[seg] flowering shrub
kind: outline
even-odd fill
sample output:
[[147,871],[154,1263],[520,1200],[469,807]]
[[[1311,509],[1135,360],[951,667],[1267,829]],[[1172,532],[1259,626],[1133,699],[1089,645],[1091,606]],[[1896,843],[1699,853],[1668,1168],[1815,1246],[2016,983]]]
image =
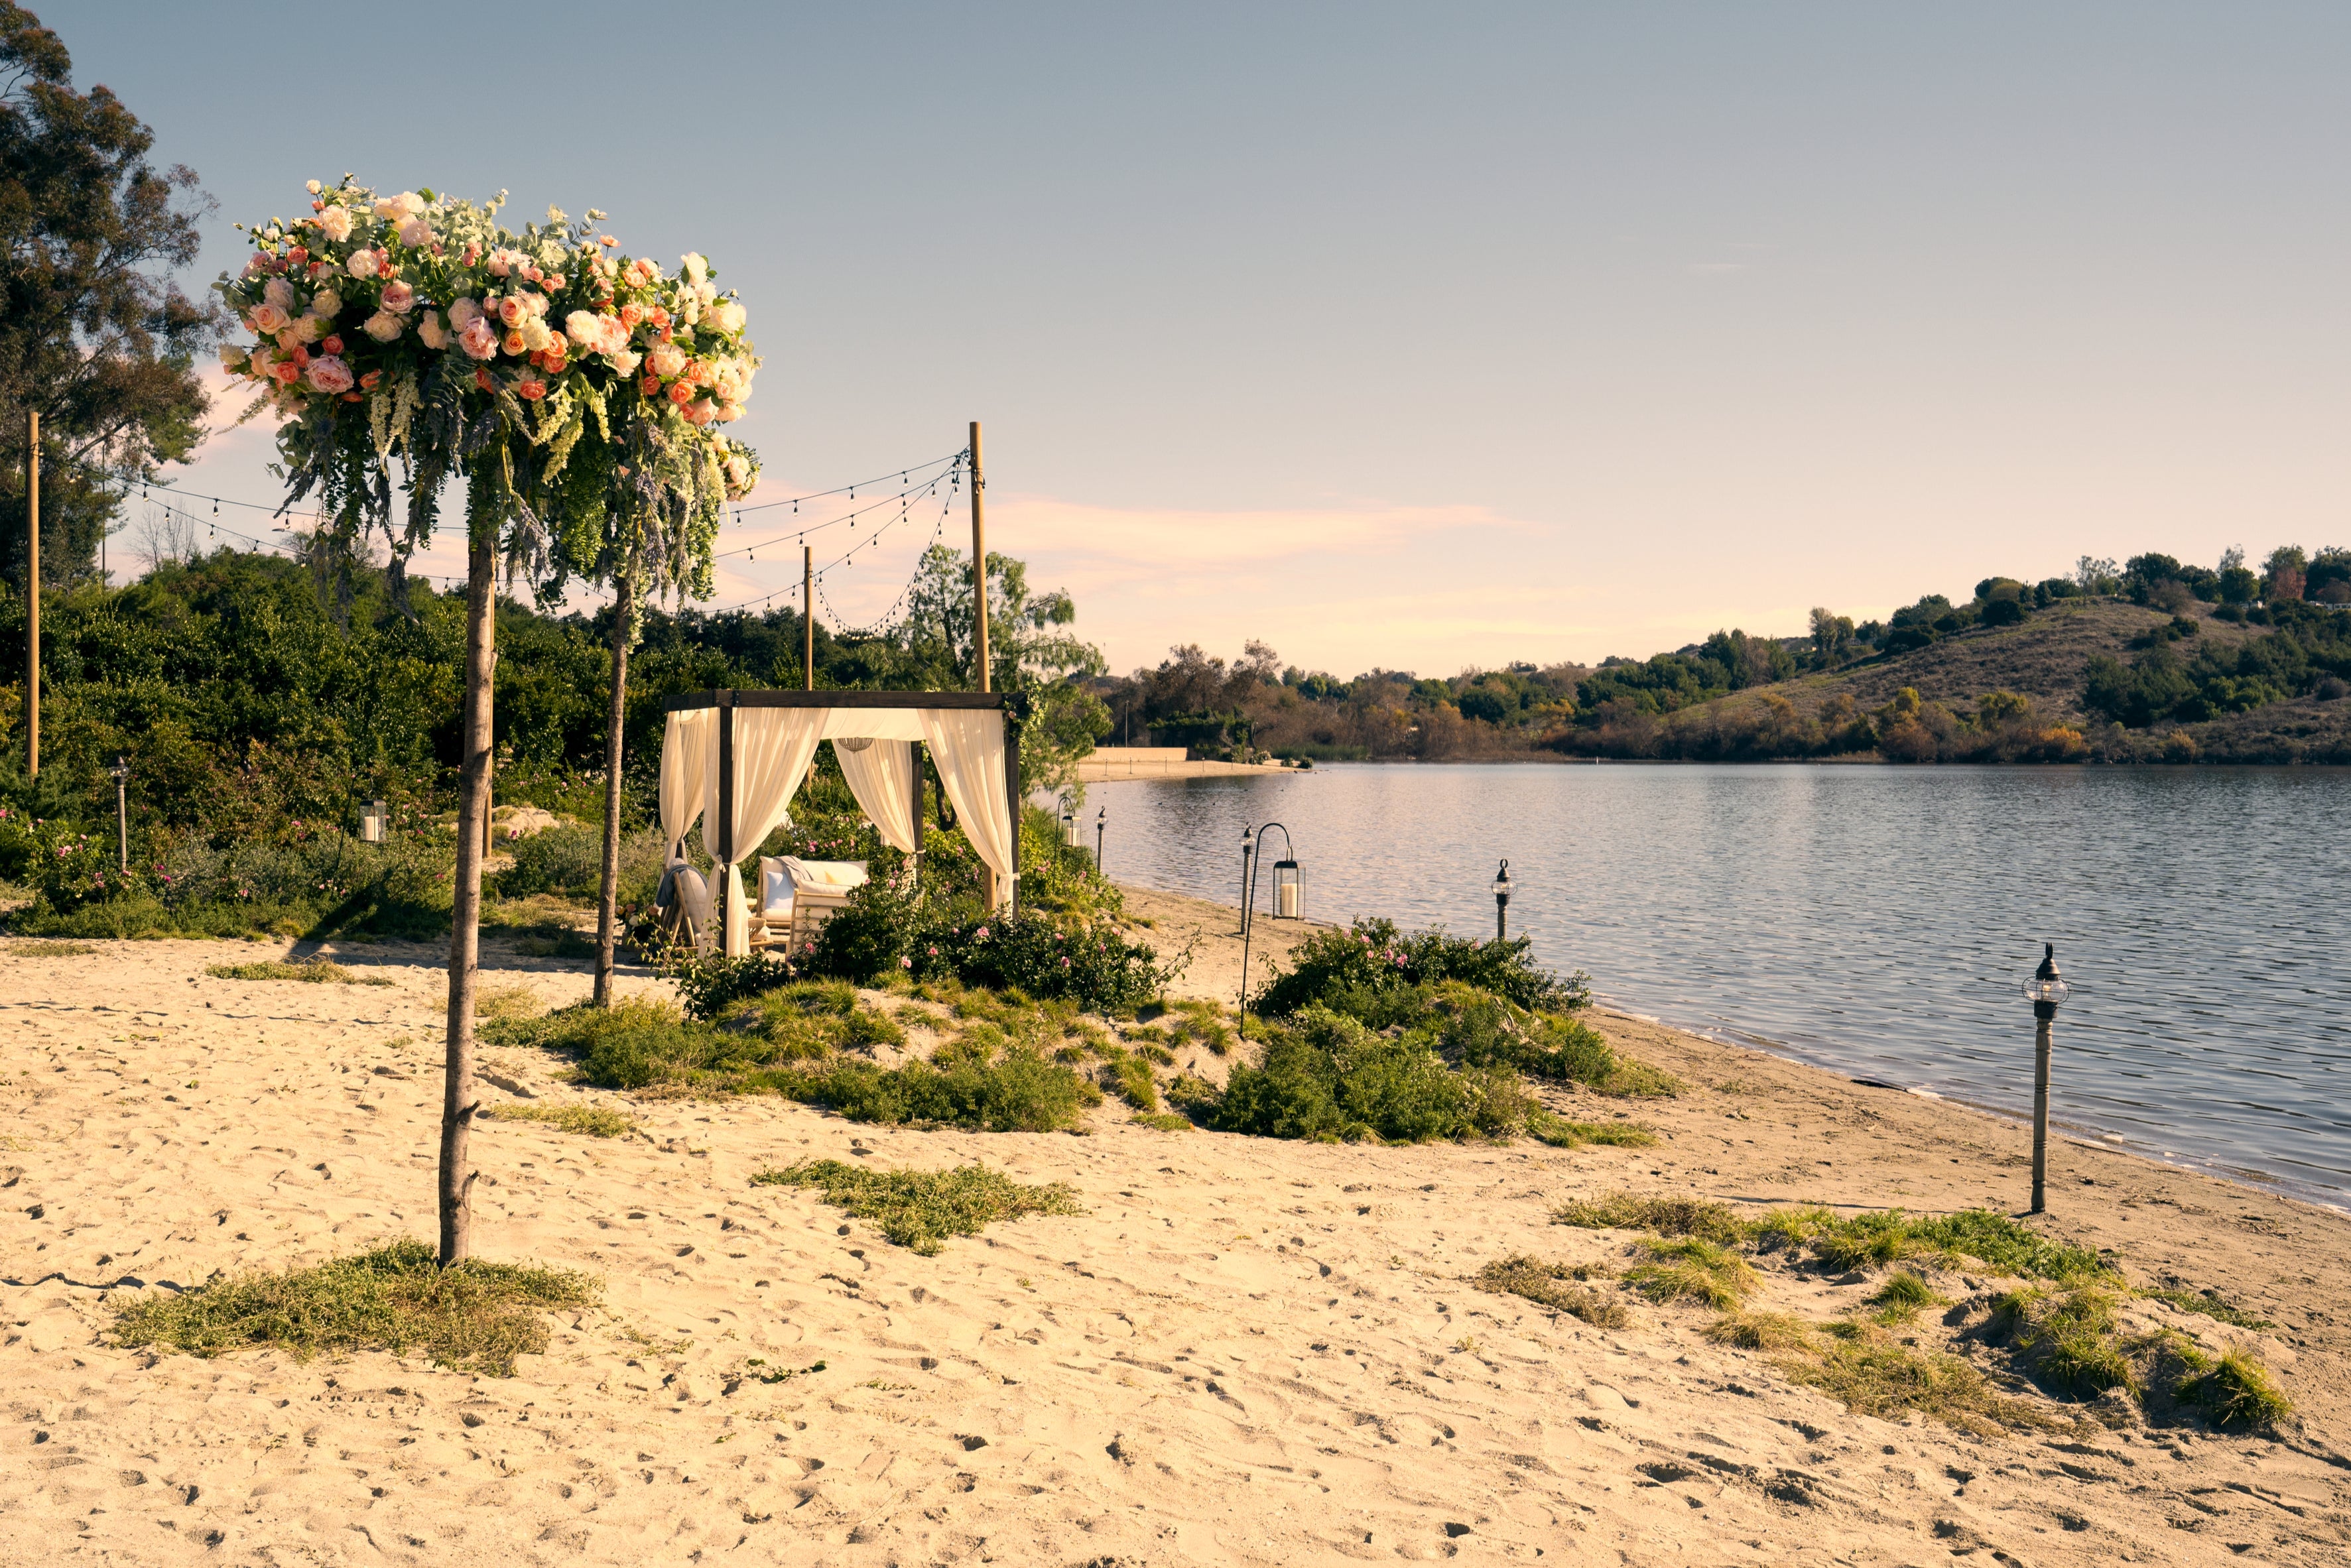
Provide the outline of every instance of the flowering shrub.
[[1153,948],[1128,940],[1108,926],[1063,925],[1044,915],[1025,912],[1007,918],[917,930],[909,945],[910,971],[918,979],[948,972],[967,984],[1019,991],[1038,1000],[1073,1000],[1088,1012],[1127,1012],[1155,997],[1167,977]]
[[118,867],[118,847],[111,835],[101,838],[62,823],[34,818],[20,811],[0,806],[0,870],[31,888],[38,900],[56,911],[73,911],[91,903],[124,898],[137,892],[142,883],[137,867],[127,873]]
[[[698,253],[684,255],[674,275],[647,258],[622,256],[594,210],[577,224],[551,207],[546,222],[515,234],[496,221],[504,194],[484,206],[423,191],[381,195],[347,179],[333,188],[311,181],[308,216],[250,227],[254,251],[239,275],[215,286],[256,341],[223,348],[224,369],[252,384],[282,421],[279,442],[295,498],[317,487],[346,537],[366,518],[381,523],[399,558],[430,535],[443,480],[463,472],[474,488],[469,503],[516,519],[560,568],[595,568],[607,513],[616,508],[650,520],[674,511],[691,526],[667,535],[668,566],[695,592],[708,592],[708,543],[724,501],[756,483],[757,457],[715,428],[741,417],[759,360],[746,335],[747,311]],[[396,452],[407,471],[412,500],[404,535],[390,523],[390,462]]]
[[1357,920],[1350,929],[1318,931],[1293,950],[1291,969],[1273,981],[1251,1003],[1267,1017],[1285,1017],[1315,1002],[1332,1002],[1347,992],[1381,992],[1458,981],[1531,1011],[1571,1011],[1589,1004],[1588,985],[1580,973],[1562,981],[1530,962],[1531,939],[1483,942],[1456,938],[1437,927],[1406,937],[1389,919]]

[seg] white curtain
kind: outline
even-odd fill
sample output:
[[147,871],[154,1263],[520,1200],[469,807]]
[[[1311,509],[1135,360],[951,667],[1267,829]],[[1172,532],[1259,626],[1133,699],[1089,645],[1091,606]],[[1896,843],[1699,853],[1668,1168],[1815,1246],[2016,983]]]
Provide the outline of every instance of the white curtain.
[[996,872],[995,904],[1000,906],[1010,901],[1017,870],[1013,854],[1012,804],[1006,776],[1006,742],[1001,711],[963,709],[920,709],[925,742],[960,825],[984,863]]
[[918,711],[913,708],[833,708],[823,731],[826,739],[860,738],[920,741],[924,735]]
[[665,856],[678,854],[695,821],[704,811],[705,792],[715,766],[716,727],[716,709],[674,711],[667,715],[659,780],[659,811],[665,839]]
[[[759,845],[788,815],[789,803],[807,774],[830,710],[819,708],[737,708],[734,713],[733,853],[737,858],[756,855]],[[723,952],[739,957],[748,952],[748,917],[737,865],[727,864],[724,882]],[[703,825],[704,842],[716,860],[718,857],[718,775],[716,726],[714,722]]]
[[861,807],[874,824],[884,844],[909,854],[917,848],[914,798],[914,759],[912,742],[898,740],[876,740],[858,750],[836,738],[833,748],[844,777]]

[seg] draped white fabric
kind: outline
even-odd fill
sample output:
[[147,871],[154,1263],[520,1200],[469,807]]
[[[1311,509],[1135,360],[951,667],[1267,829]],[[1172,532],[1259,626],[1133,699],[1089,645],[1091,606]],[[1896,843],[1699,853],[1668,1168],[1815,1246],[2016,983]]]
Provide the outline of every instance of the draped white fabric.
[[859,750],[834,741],[834,751],[845,779],[862,810],[872,821],[885,845],[912,854],[917,847],[913,792],[914,760],[912,742],[904,740],[877,740]]
[[705,790],[715,774],[716,721],[715,709],[673,711],[667,716],[659,781],[659,811],[665,839],[665,854],[678,853],[696,817],[704,812]]
[[963,709],[918,709],[925,742],[961,826],[983,862],[997,873],[994,903],[999,907],[1011,900],[1017,868],[1014,860],[1003,716],[998,711]]
[[862,737],[914,742],[925,738],[917,711],[914,708],[880,708],[862,707],[832,709],[823,732],[826,739]]
[[[830,710],[815,708],[739,708],[734,711],[733,853],[738,859],[753,856],[768,835],[787,818],[789,805],[811,763]],[[723,951],[730,957],[748,952],[748,914],[737,866],[729,863],[726,869]],[[717,732],[714,723],[706,753],[710,761],[703,826],[704,843],[715,859],[719,858]]]

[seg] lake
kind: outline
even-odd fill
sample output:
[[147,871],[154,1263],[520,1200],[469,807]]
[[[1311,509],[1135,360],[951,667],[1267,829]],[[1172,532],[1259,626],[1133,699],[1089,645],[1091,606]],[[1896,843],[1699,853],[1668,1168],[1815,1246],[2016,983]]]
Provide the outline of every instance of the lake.
[[[1293,836],[1310,919],[1342,922],[1366,915],[1490,936],[1497,861],[1510,860],[1510,934],[1530,936],[1545,966],[1588,971],[1598,997],[1619,1009],[1861,1076],[2021,1116],[2031,1112],[2033,1021],[2018,992],[2050,940],[2074,993],[2057,1020],[2052,1116],[2078,1132],[2156,1157],[2351,1206],[2351,770],[2323,769],[1520,765],[1330,765],[1299,775],[1094,784],[1085,815],[1107,809],[1106,869],[1115,878],[1237,904],[1243,826],[1280,820]],[[1259,877],[1259,909],[1270,909],[1270,863]]]

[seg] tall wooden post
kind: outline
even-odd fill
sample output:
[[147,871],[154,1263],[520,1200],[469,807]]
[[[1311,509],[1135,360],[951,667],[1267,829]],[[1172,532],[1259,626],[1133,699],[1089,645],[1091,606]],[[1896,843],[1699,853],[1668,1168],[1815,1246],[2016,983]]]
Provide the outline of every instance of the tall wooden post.
[[27,496],[28,549],[26,717],[27,721],[27,777],[37,779],[39,769],[40,708],[40,618],[39,412],[28,410]]
[[814,646],[812,546],[804,545],[803,622],[804,645],[803,649],[803,690],[814,691],[813,662]]
[[978,691],[987,692],[992,689],[987,589],[987,556],[983,497],[984,481],[981,461],[981,425],[975,420],[969,426],[971,476],[971,510],[975,606],[975,656]]

